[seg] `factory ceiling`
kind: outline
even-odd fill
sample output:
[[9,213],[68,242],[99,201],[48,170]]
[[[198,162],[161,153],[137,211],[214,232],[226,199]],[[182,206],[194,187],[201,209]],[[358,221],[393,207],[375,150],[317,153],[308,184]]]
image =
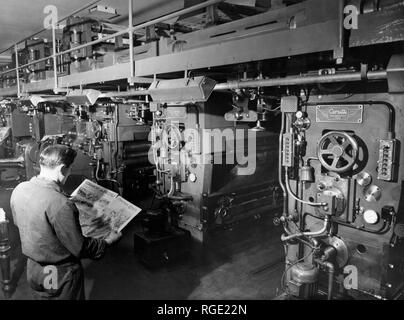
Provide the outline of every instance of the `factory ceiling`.
[[[14,1],[4,0],[0,0],[0,51],[6,49],[18,41],[27,37],[43,28],[43,18],[47,17],[43,11],[46,6],[53,5],[57,7],[59,18],[63,18],[79,8],[96,1],[84,0],[71,0],[67,1],[63,0],[18,0]],[[183,8],[185,2],[191,2],[183,0],[133,0],[134,16],[134,23],[141,23],[153,17],[160,16],[173,11]],[[123,23],[127,22],[128,8],[128,0],[101,0],[94,5],[105,5],[113,7],[117,10],[120,17],[114,20],[114,22]]]

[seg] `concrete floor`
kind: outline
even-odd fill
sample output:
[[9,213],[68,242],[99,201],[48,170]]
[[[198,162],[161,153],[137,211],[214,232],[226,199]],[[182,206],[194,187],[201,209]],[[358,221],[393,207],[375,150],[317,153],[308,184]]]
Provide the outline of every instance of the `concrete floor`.
[[[140,300],[149,299],[163,300],[178,299],[216,299],[220,300],[233,299],[272,299],[279,294],[280,281],[283,270],[284,253],[280,240],[280,229],[272,226],[271,213],[268,217],[243,222],[230,230],[223,230],[213,235],[208,243],[203,246],[192,244],[192,254],[184,259],[156,269],[148,268],[138,261],[133,251],[133,233],[137,227],[136,222],[130,223],[123,231],[124,235],[121,241],[114,247],[110,249],[102,260],[97,261],[83,260],[83,264],[85,271],[86,295],[87,299],[136,299]],[[18,231],[10,222],[11,260],[14,288],[11,299],[32,299],[26,279],[25,260],[21,253],[19,241]],[[0,192],[0,206],[10,215],[9,200],[12,189],[1,187]],[[0,299],[4,298],[0,293]]]

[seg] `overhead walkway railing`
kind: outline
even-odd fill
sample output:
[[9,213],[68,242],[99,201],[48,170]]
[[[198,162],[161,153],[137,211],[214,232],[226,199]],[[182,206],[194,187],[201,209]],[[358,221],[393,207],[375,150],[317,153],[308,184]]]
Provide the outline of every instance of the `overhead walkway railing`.
[[52,25],[52,55],[21,65],[19,64],[18,57],[18,45],[29,39],[34,37],[46,30],[46,29],[41,30],[30,36],[16,43],[11,47],[0,53],[1,54],[13,48],[15,56],[15,68],[10,69],[0,72],[0,76],[14,72],[16,73],[17,96],[21,96],[21,88],[19,71],[25,69],[30,66],[46,61],[53,60],[53,88],[55,93],[59,92],[61,88],[58,87],[57,61],[57,57],[91,46],[95,45],[120,36],[128,35],[129,39],[129,52],[130,74],[129,83],[133,85],[134,73],[134,52],[133,35],[135,31],[187,14],[193,12],[212,6],[224,1],[226,0],[209,0],[199,4],[183,9],[177,11],[149,21],[133,26],[133,0],[128,0],[128,27],[120,31],[103,37],[57,53],[56,44],[56,31],[60,23],[69,18],[101,1],[102,0],[96,0],[80,8]]

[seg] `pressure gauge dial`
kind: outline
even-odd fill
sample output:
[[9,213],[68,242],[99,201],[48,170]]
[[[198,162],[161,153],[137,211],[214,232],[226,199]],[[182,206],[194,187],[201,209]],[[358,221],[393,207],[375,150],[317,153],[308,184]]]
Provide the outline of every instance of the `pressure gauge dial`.
[[188,178],[190,182],[194,182],[192,183],[196,182],[197,178],[197,177],[194,173],[190,173]]
[[366,210],[363,215],[363,217],[366,223],[369,224],[376,224],[379,220],[379,216],[377,212],[373,210]]

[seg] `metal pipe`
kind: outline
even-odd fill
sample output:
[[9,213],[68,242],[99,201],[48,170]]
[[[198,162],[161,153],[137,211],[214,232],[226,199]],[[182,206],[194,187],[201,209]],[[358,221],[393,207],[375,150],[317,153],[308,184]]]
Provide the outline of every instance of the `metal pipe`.
[[327,261],[323,261],[319,259],[315,259],[315,262],[328,269],[328,276],[329,274],[328,281],[328,287],[327,300],[332,300],[334,280],[335,268],[333,263]]
[[18,52],[17,43],[14,47],[15,52],[16,68],[16,73],[17,89],[17,97],[20,97],[20,86],[19,71],[18,67],[19,65],[18,56]]
[[58,85],[57,65],[56,48],[56,24],[53,24],[52,27],[52,38],[53,44],[52,42],[53,54],[53,62],[54,80],[54,92],[57,93]]
[[[119,129],[120,120],[120,115],[117,104],[115,107],[115,143],[114,160],[115,168],[119,167],[118,166],[118,161],[119,143]],[[112,166],[112,161],[111,164]],[[117,178],[117,175],[116,176]]]
[[345,35],[344,20],[344,16],[345,0],[339,0],[338,17],[339,28],[338,35],[338,46],[336,58],[336,63],[338,64],[342,64],[344,56]]
[[[322,83],[348,82],[353,81],[363,81],[363,75],[359,72],[348,72],[346,73],[340,73],[332,75],[311,75],[289,76],[282,78],[263,79],[255,80],[240,80],[216,84],[214,88],[215,91],[220,90],[230,90],[246,88],[265,87],[274,87],[281,86],[300,85]],[[367,80],[382,80],[387,79],[387,71],[369,71],[367,74]]]
[[130,70],[130,85],[133,85],[134,69],[134,64],[133,35],[133,0],[129,0],[129,26],[129,50]]
[[299,232],[286,236],[283,234],[282,233],[281,240],[283,241],[287,241],[291,240],[295,238],[302,237],[315,237],[320,236],[327,230],[329,226],[330,218],[326,214],[324,221],[323,227],[320,230],[312,232]]
[[136,96],[149,95],[149,91],[147,90],[127,90],[129,91],[117,92],[105,92],[100,94],[99,98],[122,97],[131,96]]
[[[311,75],[289,76],[282,78],[278,78],[254,80],[242,80],[216,84],[213,90],[217,91],[222,90],[230,90],[246,88],[265,87],[273,87],[282,86],[299,85],[323,83],[345,82],[356,81],[363,81],[363,75],[359,72],[349,72],[347,73],[340,73],[333,75]],[[387,79],[387,73],[384,69],[380,71],[368,71],[366,75],[367,80],[383,80]],[[98,43],[98,42],[103,41],[107,38],[112,38],[118,36],[115,34],[110,36],[79,46],[57,54],[58,55],[64,54],[74,50],[78,50],[90,44]],[[30,65],[38,63],[50,59],[47,57],[26,64],[20,67],[20,69],[24,68]],[[137,90],[137,92],[133,92],[134,95],[145,95],[149,94],[148,90]],[[15,71],[15,68],[0,73],[0,75]],[[132,94],[132,91],[120,93],[123,96]],[[127,30],[123,30],[126,32],[119,32],[119,34],[123,34],[127,32]]]
[[17,71],[17,68],[22,69],[23,69],[31,65],[33,65],[44,61],[49,60],[50,57],[48,56],[43,58],[42,58],[38,60],[32,61],[28,63],[18,67],[11,69],[8,70],[0,73],[0,75],[6,74],[15,71]]
[[[281,219],[285,232],[289,235],[293,234],[294,233],[290,230],[289,230],[287,221],[288,213],[288,195],[284,184],[282,180],[282,154],[283,134],[285,130],[285,119],[286,115],[282,112],[281,119],[281,127],[279,136],[278,161],[278,178],[283,194],[283,211]],[[287,168],[284,169],[287,171]]]
[[283,194],[283,216],[287,217],[288,211],[288,202],[287,193],[284,184],[282,180],[282,139],[284,131],[285,123],[285,117],[284,113],[282,113],[281,118],[281,127],[279,137],[279,147],[278,158],[279,156],[278,163],[278,178]]
[[338,10],[339,20],[339,35],[338,44],[339,48],[343,48],[344,44],[344,31],[345,29],[343,24],[344,22],[344,14],[345,0],[339,0],[339,6]]

